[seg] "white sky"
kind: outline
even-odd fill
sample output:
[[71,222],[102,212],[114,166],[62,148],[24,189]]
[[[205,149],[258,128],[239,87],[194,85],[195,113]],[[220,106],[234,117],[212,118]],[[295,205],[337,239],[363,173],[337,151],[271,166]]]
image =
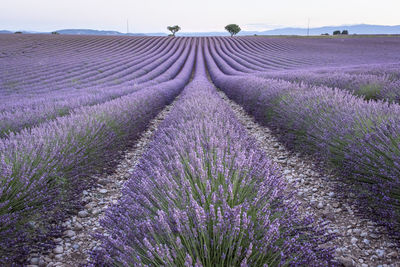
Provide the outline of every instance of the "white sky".
[[130,32],[167,32],[166,26],[178,24],[184,32],[219,31],[224,31],[224,26],[230,23],[239,24],[243,30],[264,30],[285,27],[307,27],[307,19],[310,18],[310,27],[364,23],[368,24],[389,25],[400,25],[400,0],[254,0],[205,0],[201,1],[185,0],[47,0],[0,0],[0,29],[15,30],[50,31],[69,28],[87,28],[103,30],[114,30],[126,32],[126,21],[129,20]]

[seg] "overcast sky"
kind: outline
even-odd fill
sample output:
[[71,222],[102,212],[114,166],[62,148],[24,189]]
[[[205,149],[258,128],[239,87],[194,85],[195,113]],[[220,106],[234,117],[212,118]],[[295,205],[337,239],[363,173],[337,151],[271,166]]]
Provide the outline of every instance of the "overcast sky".
[[310,21],[310,27],[366,23],[382,25],[400,25],[400,0],[273,0],[204,0],[200,1],[184,0],[0,0],[0,29],[15,30],[48,31],[70,28],[87,28],[103,30],[114,30],[125,32],[128,19],[130,32],[167,32],[166,26],[178,24],[184,32],[223,31],[226,24],[233,23],[239,24],[243,30],[264,30],[285,27],[307,27],[308,17]]

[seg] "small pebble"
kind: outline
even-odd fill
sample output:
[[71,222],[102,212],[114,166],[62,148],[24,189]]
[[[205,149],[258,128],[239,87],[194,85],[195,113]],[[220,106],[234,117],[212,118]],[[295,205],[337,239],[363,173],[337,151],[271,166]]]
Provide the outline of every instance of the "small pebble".
[[76,235],[74,231],[70,230],[68,230],[64,232],[64,235],[68,237],[72,237]]
[[353,233],[357,235],[360,235],[361,234],[361,230],[356,228],[357,229],[353,229]]
[[385,252],[385,251],[381,249],[377,249],[376,252],[377,256],[380,258],[382,258],[384,256]]
[[363,241],[362,242],[366,245],[370,245],[370,241],[367,239],[363,239]]
[[341,264],[346,267],[351,267],[355,266],[352,259],[347,257],[341,257],[338,259]]
[[337,202],[333,202],[335,203],[332,203],[332,207],[337,208],[341,205]]
[[99,189],[98,191],[100,192],[98,193],[105,194],[109,191],[106,189]]
[[79,217],[84,218],[88,216],[90,214],[85,210],[81,210],[83,211],[79,211],[78,214]]
[[74,229],[77,231],[79,231],[83,229],[82,223],[81,225],[79,222],[76,222],[74,225]]
[[60,254],[64,252],[64,250],[62,246],[58,246],[53,249],[53,253],[58,254]]
[[371,234],[370,235],[371,238],[378,239],[379,237],[379,236],[373,233]]
[[101,211],[100,209],[94,209],[92,212],[93,215],[97,215],[102,212]]
[[36,265],[39,264],[39,258],[32,258],[30,261],[30,262],[32,265]]
[[364,233],[363,231],[360,235],[361,237],[365,237],[368,236],[368,233],[364,231]]

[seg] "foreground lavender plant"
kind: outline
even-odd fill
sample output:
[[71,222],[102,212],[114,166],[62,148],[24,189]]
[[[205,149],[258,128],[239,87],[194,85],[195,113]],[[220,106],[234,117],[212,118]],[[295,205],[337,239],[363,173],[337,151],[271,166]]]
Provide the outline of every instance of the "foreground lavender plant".
[[[301,219],[296,215],[296,204],[285,193],[286,185],[278,171],[256,146],[229,109],[218,96],[210,83],[200,74],[185,90],[184,94],[168,117],[161,125],[147,151],[136,168],[131,178],[124,187],[122,199],[108,210],[101,224],[107,229],[107,233],[100,237],[103,241],[102,250],[94,252],[94,265],[112,266],[273,266],[300,265],[327,266],[331,260],[329,249],[318,248],[330,237],[312,226],[313,221],[309,218]],[[198,57],[198,71],[202,74],[201,67]]]

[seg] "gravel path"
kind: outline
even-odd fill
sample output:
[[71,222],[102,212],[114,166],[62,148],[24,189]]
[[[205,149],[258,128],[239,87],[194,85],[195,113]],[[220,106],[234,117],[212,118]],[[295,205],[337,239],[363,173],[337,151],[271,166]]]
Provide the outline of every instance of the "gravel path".
[[51,251],[46,251],[38,254],[34,253],[30,255],[28,262],[30,267],[45,266],[58,266],[63,267],[80,266],[86,264],[89,258],[88,252],[98,245],[97,241],[92,239],[92,234],[96,232],[101,233],[103,230],[99,222],[104,212],[110,204],[116,203],[121,196],[121,190],[126,180],[129,179],[134,168],[147,146],[158,126],[165,118],[179,97],[173,103],[165,107],[150,123],[147,129],[139,138],[128,151],[122,152],[122,159],[110,176],[106,174],[94,177],[97,181],[97,186],[83,192],[82,201],[87,205],[74,216],[62,223],[66,229],[62,237],[54,239],[57,246]]
[[258,141],[258,145],[262,148],[272,161],[280,166],[286,179],[290,183],[290,187],[298,189],[297,198],[302,203],[301,210],[305,214],[314,214],[316,218],[330,221],[329,227],[329,231],[336,234],[337,238],[330,242],[331,246],[336,247],[335,259],[345,266],[358,266],[362,267],[377,266],[385,267],[392,266],[400,266],[400,250],[395,243],[381,227],[377,227],[374,222],[361,218],[357,214],[357,209],[346,200],[336,196],[335,191],[339,182],[337,177],[331,174],[321,172],[314,163],[316,161],[304,156],[289,152],[272,134],[270,129],[262,126],[255,122],[254,118],[246,113],[242,107],[229,99],[224,93],[219,92],[221,96],[230,106],[239,120],[245,127],[249,133]]

